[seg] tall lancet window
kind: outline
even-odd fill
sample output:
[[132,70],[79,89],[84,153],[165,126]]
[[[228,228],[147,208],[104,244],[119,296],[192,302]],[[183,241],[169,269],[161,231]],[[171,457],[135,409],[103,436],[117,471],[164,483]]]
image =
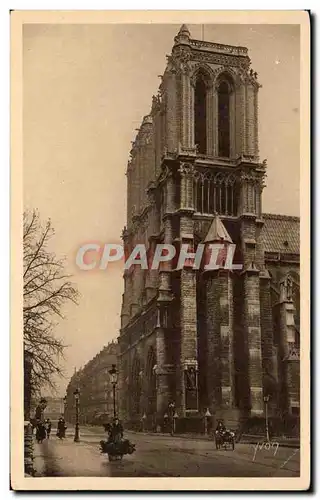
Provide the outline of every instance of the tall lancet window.
[[221,157],[230,157],[230,84],[226,80],[222,80],[218,88],[218,155]]
[[194,113],[195,135],[195,143],[200,154],[207,154],[207,118],[206,114],[207,100],[207,88],[205,79],[205,75],[201,72],[199,72],[196,79],[195,89],[194,104]]

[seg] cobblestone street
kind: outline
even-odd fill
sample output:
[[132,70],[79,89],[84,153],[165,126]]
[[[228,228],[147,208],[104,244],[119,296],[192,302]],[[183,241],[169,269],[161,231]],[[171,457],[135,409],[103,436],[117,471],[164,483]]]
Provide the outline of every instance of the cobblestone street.
[[73,429],[68,429],[67,438],[62,441],[57,438],[54,432],[50,440],[46,440],[41,444],[35,444],[35,467],[37,471],[37,476],[58,477],[56,476],[111,477],[215,477],[299,477],[300,455],[300,449],[279,447],[275,454],[275,449],[258,449],[252,444],[237,444],[235,451],[229,450],[216,450],[213,442],[206,440],[126,432],[125,436],[136,443],[136,452],[132,455],[126,455],[121,462],[115,462],[109,463],[108,458],[99,452],[99,441],[105,437],[102,429],[86,427],[80,429],[80,443],[73,443]]

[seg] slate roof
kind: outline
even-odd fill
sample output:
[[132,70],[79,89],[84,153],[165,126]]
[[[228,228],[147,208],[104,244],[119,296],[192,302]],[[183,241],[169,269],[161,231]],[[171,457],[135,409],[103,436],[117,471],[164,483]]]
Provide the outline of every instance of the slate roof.
[[300,218],[292,216],[273,214],[263,214],[264,225],[262,231],[262,238],[265,252],[277,252],[291,254],[300,254]]

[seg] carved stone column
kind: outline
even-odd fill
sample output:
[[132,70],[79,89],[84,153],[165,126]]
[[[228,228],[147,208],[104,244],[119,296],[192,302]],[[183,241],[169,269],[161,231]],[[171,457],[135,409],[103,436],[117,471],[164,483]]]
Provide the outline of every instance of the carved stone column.
[[[166,191],[163,221],[164,227],[164,244],[172,244],[172,214],[174,211],[174,183],[173,178],[171,172],[168,172],[165,179],[165,184],[163,188]],[[160,284],[159,291],[159,300],[166,301],[172,301],[171,288],[171,276],[172,264],[171,260],[164,263],[164,265],[160,268],[159,277]]]
[[246,125],[245,90],[245,84],[240,80],[236,86],[235,93],[235,104],[236,126],[236,131],[237,129],[235,140],[236,144],[235,151],[235,156],[240,156],[244,154],[246,146],[245,135]]
[[207,313],[207,376],[208,398],[211,412],[216,412],[219,410],[231,410],[234,402],[234,383],[233,372],[234,368],[233,351],[233,292],[231,275],[229,270],[219,269],[205,272],[206,281]]
[[236,157],[236,142],[237,132],[236,128],[237,124],[236,109],[236,95],[234,89],[230,94],[229,99],[230,97],[230,157],[232,158]]
[[214,124],[214,87],[212,84],[207,86],[207,149],[208,155],[214,155],[214,135],[215,131]]
[[118,390],[121,395],[119,399],[119,406],[118,410],[120,419],[125,422],[130,418],[129,412],[128,401],[129,396],[128,391],[129,374],[128,369],[128,362],[129,354],[127,351],[127,344],[121,336],[119,341],[120,353],[117,359],[119,377],[118,378]]
[[195,113],[194,115],[195,107],[195,98],[194,85],[191,79],[190,81],[191,85],[190,86],[190,107],[189,105],[190,111],[190,121],[189,134],[190,138],[189,143],[191,148],[195,148]]
[[165,334],[164,329],[161,324],[160,309],[159,306],[157,311],[158,317],[157,317],[156,340],[156,356],[157,360],[156,369],[157,391],[157,412],[158,418],[162,418],[165,410],[168,403],[169,391],[169,387],[168,378],[165,367],[166,363],[166,349]]
[[248,347],[248,375],[249,395],[251,415],[263,415],[263,397],[262,374],[261,336],[260,309],[260,294],[259,271],[253,263],[250,266],[246,267],[243,275],[244,283],[244,327],[245,337]]
[[157,177],[160,171],[161,157],[161,117],[160,108],[159,97],[154,97],[154,118],[153,116],[154,128],[153,137],[155,153],[155,178]]
[[247,138],[245,155],[246,154],[251,156],[255,156],[255,148],[256,144],[255,135],[255,105],[256,101],[255,96],[256,91],[252,83],[248,81],[246,89],[247,90],[246,103],[246,138]]
[[272,309],[270,284],[271,286],[271,275],[265,268],[260,274],[260,294],[261,316],[261,342],[262,358],[264,394],[271,396],[270,403],[269,402],[270,407],[274,412],[279,407],[278,394],[278,383],[277,362],[275,354],[274,339]]
[[191,134],[190,132],[192,123],[191,116],[191,85],[190,81],[189,68],[186,66],[184,66],[181,75],[181,111],[182,109],[181,118],[181,140],[183,148],[191,148]]
[[255,87],[254,96],[254,154],[258,159],[259,155],[259,140],[258,121],[258,87]]
[[279,352],[280,358],[279,363],[281,382],[281,408],[284,413],[291,412],[292,403],[299,404],[300,394],[300,385],[299,376],[300,366],[299,362],[300,358],[300,352],[299,347],[295,345],[295,332],[296,328],[294,318],[295,311],[292,298],[292,282],[290,277],[285,277],[280,283],[280,331]]
[[212,124],[213,128],[212,135],[212,147],[214,157],[219,155],[219,145],[218,124],[218,97],[217,88],[215,84],[212,88]]
[[[178,414],[185,415],[190,411],[197,411],[198,405],[197,370],[197,315],[196,292],[196,277],[195,270],[189,267],[185,266],[180,272],[180,362],[178,382],[178,397],[177,406],[179,407]],[[180,196],[180,245],[188,244],[190,249],[193,249],[194,241],[193,221],[192,216],[194,211],[193,204],[193,166],[184,164],[180,169],[181,180],[180,187],[181,191]],[[187,376],[189,369],[194,370],[196,374],[194,387],[191,389],[191,382]]]
[[167,148],[169,152],[173,152],[178,146],[178,131],[177,127],[178,123],[177,116],[177,85],[176,70],[172,69],[166,72],[165,77],[167,98],[166,115],[166,126]]

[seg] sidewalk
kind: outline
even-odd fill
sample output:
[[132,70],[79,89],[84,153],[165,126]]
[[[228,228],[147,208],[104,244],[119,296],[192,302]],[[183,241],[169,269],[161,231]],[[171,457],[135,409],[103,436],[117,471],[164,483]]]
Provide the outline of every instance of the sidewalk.
[[[213,437],[209,435],[199,434],[175,434],[171,435],[170,433],[157,432],[157,433],[149,431],[135,431],[128,429],[128,433],[129,432],[140,435],[154,435],[168,437],[170,436],[174,438],[213,441]],[[288,438],[280,438],[274,437],[269,441],[278,443],[282,447],[296,448],[300,448],[300,442],[298,439]],[[259,435],[250,435],[244,434],[239,441],[236,441],[236,443],[249,444],[255,444],[259,443],[266,442],[266,437]]]
[[45,457],[44,447],[40,445],[34,440],[34,452],[33,450],[34,458],[33,464],[35,472],[35,473],[34,477],[41,477],[45,475],[46,468]]
[[36,471],[35,477],[74,477],[78,476],[91,477],[95,477],[108,476],[108,463],[106,458],[102,456],[97,444],[93,444],[86,442],[75,443],[71,434],[67,438],[61,441],[54,438],[48,441],[46,440],[41,444],[35,443],[34,450],[34,467]]

